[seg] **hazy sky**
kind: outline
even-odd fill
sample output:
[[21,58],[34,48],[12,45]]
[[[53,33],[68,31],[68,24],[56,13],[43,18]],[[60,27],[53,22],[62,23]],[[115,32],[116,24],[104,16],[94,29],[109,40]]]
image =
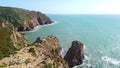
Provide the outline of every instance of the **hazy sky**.
[[31,10],[35,10],[40,11],[44,13],[53,14],[120,14],[120,0],[0,0],[0,5],[3,6],[7,6],[16,7],[23,8]]

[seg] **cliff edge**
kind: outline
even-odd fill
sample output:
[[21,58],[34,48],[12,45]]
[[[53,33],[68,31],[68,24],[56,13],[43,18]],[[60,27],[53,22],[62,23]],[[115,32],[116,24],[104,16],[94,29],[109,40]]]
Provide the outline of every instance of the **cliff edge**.
[[52,36],[48,36],[47,38],[41,39],[39,36],[33,44],[29,44],[28,42],[25,34],[20,34],[19,31],[28,31],[34,29],[36,26],[41,25],[51,24],[52,22],[46,15],[39,12],[26,10],[24,9],[17,8],[5,7],[1,7],[0,5],[0,68],[72,68],[73,66],[82,64],[84,59],[84,51],[83,44],[78,41],[73,41],[72,44],[71,48],[68,51],[64,58],[62,58],[60,52],[61,54],[61,48],[59,44],[59,41],[56,37]]
[[37,11],[31,11],[19,8],[7,7],[0,6],[0,18],[5,20],[13,24],[16,30],[19,31],[29,31],[33,29],[37,26],[42,25],[50,24],[54,21],[51,21],[49,17],[42,13]]
[[[6,67],[11,68],[19,68],[17,67],[22,68],[20,67],[25,68],[69,68],[67,62],[62,58],[60,54],[61,48],[60,46],[57,38],[53,36],[49,36],[49,37],[42,39],[42,42],[36,42],[33,44],[27,47],[22,48],[19,52],[18,50],[17,53],[12,55],[9,57],[4,58],[1,60],[0,61],[0,65],[6,65]],[[35,44],[35,43],[39,43],[40,45]]]

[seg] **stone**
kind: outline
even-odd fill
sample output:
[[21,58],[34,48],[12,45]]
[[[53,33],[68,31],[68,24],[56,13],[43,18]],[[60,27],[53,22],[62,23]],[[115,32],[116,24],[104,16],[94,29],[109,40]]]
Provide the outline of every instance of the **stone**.
[[42,39],[39,37],[37,37],[36,41],[32,44],[39,45],[42,43]]
[[69,67],[70,68],[74,67],[74,66],[82,64],[84,59],[84,46],[81,42],[77,41],[73,41],[72,44],[72,45],[69,49],[64,58],[68,63]]

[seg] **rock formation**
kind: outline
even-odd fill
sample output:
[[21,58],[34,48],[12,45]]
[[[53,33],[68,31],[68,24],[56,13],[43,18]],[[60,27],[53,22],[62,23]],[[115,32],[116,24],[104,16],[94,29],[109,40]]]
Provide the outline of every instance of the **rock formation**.
[[51,24],[53,21],[51,21],[49,17],[42,13],[41,12],[31,11],[19,8],[7,7],[0,6],[0,18],[1,18],[13,24],[17,31],[28,31],[34,29],[36,26],[41,25]]
[[[12,55],[9,57],[4,58],[1,60],[0,61],[0,65],[2,65],[8,68],[19,68],[17,67],[22,68],[20,67],[25,68],[69,68],[67,62],[62,58],[60,54],[61,48],[60,46],[57,38],[53,36],[50,36],[41,40],[43,41],[39,44],[41,45],[33,44],[31,46],[25,47],[21,49],[19,50],[21,51],[17,51],[17,53],[13,55]],[[38,43],[40,41],[37,41],[34,43]],[[38,38],[36,39],[41,39],[39,38]]]
[[3,19],[0,18],[0,59],[1,59],[5,57],[9,56],[14,53],[16,52],[14,51],[16,51],[26,46],[27,46],[28,42],[26,38],[26,35],[25,34],[21,34],[19,33],[15,30],[13,25],[7,21]]
[[[62,58],[60,53],[61,49],[60,44],[59,46],[59,41],[56,37],[52,36],[49,36],[46,38],[41,39],[39,36],[34,43],[29,46],[28,45],[27,46],[28,42],[25,35],[20,33],[16,31],[13,25],[5,20],[0,18],[0,45],[1,43],[0,48],[0,66],[10,68],[16,68],[20,67],[25,68],[69,68],[70,66],[70,68],[76,65],[82,64],[83,62],[84,57],[83,44],[78,41],[73,41],[72,44],[71,48],[70,48],[65,57],[65,60]],[[69,63],[69,67],[68,66]]]
[[36,45],[40,45],[42,43],[42,39],[39,37],[37,37],[36,41],[32,44]]
[[82,43],[78,41],[74,41],[73,40],[72,45],[69,49],[64,58],[68,63],[69,67],[70,68],[74,67],[74,66],[82,64],[84,59],[84,47]]
[[66,61],[62,58],[60,54],[61,48],[59,44],[59,42],[57,38],[52,36],[50,36],[46,38],[42,39],[39,36],[33,44],[29,44],[28,46],[28,40],[27,42],[26,36],[25,34],[21,34],[17,31],[28,31],[34,29],[34,27],[39,26],[37,25],[42,25],[51,24],[52,22],[49,17],[46,16],[46,15],[39,12],[31,11],[18,8],[4,7],[2,7],[0,6],[0,40],[0,68],[68,68],[68,65]]
[[25,34],[21,34],[17,31],[28,31],[34,29],[36,26],[41,25],[51,24],[52,22],[49,17],[46,16],[46,15],[39,12],[31,11],[23,9],[17,8],[5,7],[1,7],[0,5],[0,60],[0,68],[1,68],[2,65],[2,68],[71,68],[76,65],[82,64],[84,59],[84,53],[83,44],[78,41],[73,41],[71,47],[65,56],[64,59],[61,56],[61,48],[59,44],[59,42],[57,38],[53,36],[48,36],[47,38],[41,39],[39,36],[33,44],[29,44],[28,46],[28,40],[27,42],[26,36]]

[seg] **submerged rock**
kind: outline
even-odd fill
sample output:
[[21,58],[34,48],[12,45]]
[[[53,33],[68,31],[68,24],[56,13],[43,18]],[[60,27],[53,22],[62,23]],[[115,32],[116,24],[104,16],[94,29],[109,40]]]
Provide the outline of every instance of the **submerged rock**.
[[78,41],[74,41],[73,40],[72,45],[69,49],[64,58],[68,63],[69,67],[70,68],[74,67],[74,66],[82,64],[84,59],[84,47],[82,43]]

